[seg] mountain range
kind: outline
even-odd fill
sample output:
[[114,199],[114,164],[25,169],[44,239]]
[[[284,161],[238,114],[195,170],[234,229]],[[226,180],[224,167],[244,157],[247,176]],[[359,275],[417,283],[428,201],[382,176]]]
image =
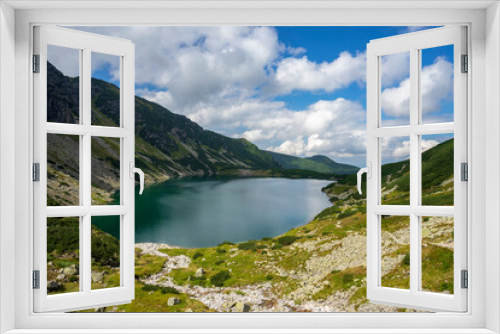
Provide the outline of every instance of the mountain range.
[[[185,116],[177,114],[158,104],[137,96],[135,100],[136,130],[136,166],[143,169],[149,182],[190,175],[207,176],[224,174],[229,171],[240,170],[260,171],[267,170],[299,169],[325,174],[343,174],[356,173],[358,167],[337,163],[324,156],[305,158],[295,157],[271,152],[259,149],[256,145],[243,138],[235,139],[205,129]],[[79,123],[79,78],[66,76],[49,62],[47,67],[48,107],[48,122]],[[91,83],[92,109],[92,125],[115,126],[120,125],[120,90],[116,85],[93,77]],[[119,151],[119,143],[115,143],[109,138],[93,138],[92,150],[98,154],[93,161],[92,169],[100,172],[102,183],[97,179],[92,181],[99,188],[106,188],[106,182],[116,174],[116,158]],[[64,155],[64,151],[72,150],[75,144],[49,135],[48,142],[49,146],[48,155],[49,167],[56,169],[64,169],[69,162],[63,162],[56,155]],[[49,150],[53,144],[58,150]]]

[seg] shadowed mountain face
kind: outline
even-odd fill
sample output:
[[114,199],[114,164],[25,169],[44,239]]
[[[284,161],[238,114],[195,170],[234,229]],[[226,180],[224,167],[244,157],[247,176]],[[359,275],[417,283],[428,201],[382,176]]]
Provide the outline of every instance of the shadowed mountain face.
[[[272,169],[280,167],[270,155],[260,150],[254,145],[244,139],[233,139],[204,129],[184,116],[175,114],[155,103],[136,97],[135,102],[136,128],[136,166],[145,169],[146,174],[153,180],[163,176],[172,177],[186,175],[211,175],[226,169]],[[52,122],[71,123],[79,123],[79,77],[72,78],[65,76],[49,62],[48,67],[48,120]],[[92,125],[119,126],[119,109],[120,97],[119,88],[112,84],[98,79],[92,78]]]

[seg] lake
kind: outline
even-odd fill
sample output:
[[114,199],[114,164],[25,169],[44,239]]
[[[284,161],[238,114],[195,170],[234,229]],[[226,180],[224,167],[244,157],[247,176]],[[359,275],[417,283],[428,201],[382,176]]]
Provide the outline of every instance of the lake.
[[[266,178],[189,178],[187,179],[176,179],[146,188],[141,196],[136,193],[135,202],[136,214],[135,243],[148,242],[163,243],[190,248],[212,247],[224,241],[238,242],[266,237],[275,237],[293,228],[306,224],[325,208],[331,205],[326,195],[320,190],[332,181],[305,179]],[[117,237],[119,232],[107,224],[108,217],[93,217],[92,223],[107,232]]]

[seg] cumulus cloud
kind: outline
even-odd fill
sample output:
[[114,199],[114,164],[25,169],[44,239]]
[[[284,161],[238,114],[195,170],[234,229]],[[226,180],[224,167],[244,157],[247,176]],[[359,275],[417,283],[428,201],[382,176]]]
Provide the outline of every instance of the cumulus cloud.
[[[453,91],[453,65],[443,57],[438,57],[432,65],[426,66],[422,69],[421,78],[422,110],[423,115],[439,111],[442,102],[452,97]],[[398,86],[386,88],[382,91],[382,107],[384,114],[395,117],[400,117],[408,115],[410,106],[410,79],[407,78],[400,82]]]
[[[383,163],[398,161],[409,159],[410,155],[410,141],[404,137],[393,137],[389,138],[383,138],[381,141],[381,152]],[[430,139],[421,139],[421,152],[426,151],[437,145],[446,138],[439,138],[442,140]]]
[[331,62],[324,62],[320,64],[311,61],[305,56],[300,58],[290,57],[282,59],[277,64],[273,80],[270,91],[279,94],[288,94],[295,90],[304,90],[308,91],[321,90],[332,92],[337,89],[346,87],[355,82],[362,83],[366,81],[366,55],[364,52],[353,55],[348,52],[342,52],[337,59]]
[[268,149],[277,152],[302,156],[309,156],[320,154],[336,157],[351,157],[366,154],[365,123],[365,111],[358,103],[341,99],[332,101],[319,101],[309,106],[307,110],[299,111],[283,111],[271,120],[262,120],[264,124],[253,124],[268,133],[274,133],[277,141],[282,143],[275,146],[269,146]]
[[75,77],[80,75],[79,58],[79,50],[57,46],[51,45],[47,45],[47,60],[58,69],[66,76]]
[[402,80],[409,77],[410,59],[409,52],[404,52],[400,53],[387,55],[381,57],[381,83],[383,88],[388,87],[400,82]]

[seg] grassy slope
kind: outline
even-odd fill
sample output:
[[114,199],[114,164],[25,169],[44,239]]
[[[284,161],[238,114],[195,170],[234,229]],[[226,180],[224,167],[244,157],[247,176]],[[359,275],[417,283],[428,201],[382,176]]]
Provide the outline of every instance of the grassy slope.
[[350,165],[337,163],[333,161],[327,157],[323,156],[316,156],[308,158],[302,158],[278,153],[267,151],[280,165],[282,167],[286,169],[299,169],[310,170],[321,173],[328,174],[352,174],[357,172],[360,168]]
[[[208,288],[218,286],[244,296],[243,289],[261,284],[271,284],[274,298],[294,298],[297,307],[308,300],[318,302],[340,295],[348,299],[346,311],[359,311],[373,310],[366,299],[366,265],[363,253],[366,231],[366,205],[364,197],[351,191],[355,189],[350,175],[326,188],[325,192],[335,200],[335,205],[322,211],[307,225],[295,228],[281,236],[237,244],[224,243],[216,247],[197,249],[166,249],[161,251],[172,257],[184,255],[192,259],[188,267],[173,270],[167,275],[176,286],[199,286]],[[203,312],[214,311],[201,303],[192,295],[181,293],[177,294],[147,285],[142,281],[156,274],[161,274],[168,259],[164,257],[144,254],[136,250],[136,299],[130,304],[106,309],[109,311],[146,312],[175,312],[189,310]],[[423,252],[423,288],[429,291],[453,293],[453,250],[443,246],[453,240],[453,233],[447,220],[427,225],[432,220],[425,218],[423,222],[424,247]],[[408,218],[394,216],[383,218],[383,237],[386,243],[390,234],[400,238],[400,243],[389,242],[385,257],[396,264],[387,269],[382,279],[383,285],[408,289],[409,247],[404,240],[404,231],[408,229]],[[76,250],[72,231],[67,222],[56,221],[52,227],[56,233],[53,242],[49,242],[49,256],[55,268],[63,268],[73,263]],[[445,181],[451,177],[449,167],[441,165],[449,161],[454,141],[448,141],[424,153],[424,169],[429,168]],[[312,289],[306,294],[296,294],[308,282],[289,273],[307,272],[313,262],[321,260],[325,261],[323,265],[328,271],[320,274],[322,284]],[[94,271],[107,271],[102,282],[93,283],[96,287],[113,286],[119,281],[116,271],[111,264],[102,263],[106,257],[97,255],[93,264]],[[392,175],[391,182],[385,183],[385,187],[398,185],[407,172],[400,172],[405,162],[382,167],[384,176]],[[451,192],[450,184],[431,180],[424,183],[425,198],[435,198],[436,194]],[[348,265],[342,265],[343,247],[359,253],[345,260]],[[180,298],[181,304],[169,307],[166,302],[172,297]],[[111,236],[99,234],[112,250],[114,243]],[[195,272],[202,267],[205,273],[201,278],[195,278]],[[69,245],[56,245],[59,240],[68,240]],[[58,233],[63,233],[71,238],[57,238]],[[64,289],[71,290],[74,283],[69,283]],[[311,277],[315,275],[314,271],[303,277]],[[337,199],[344,194],[343,200]]]
[[[291,276],[283,276],[277,271],[298,272],[304,270],[310,262],[333,254],[335,259],[343,254],[338,246],[356,236],[366,237],[366,203],[364,197],[352,192],[354,185],[351,175],[323,190],[336,201],[336,205],[326,209],[317,215],[314,220],[306,225],[293,229],[281,236],[246,242],[236,245],[226,242],[216,247],[200,249],[166,249],[162,251],[170,256],[184,255],[192,259],[188,268],[174,270],[169,276],[177,286],[192,286],[213,287],[212,278],[222,271],[231,270],[229,277],[221,283],[224,288],[241,293],[240,289],[269,282],[273,285],[275,294],[284,298],[298,291],[304,282]],[[424,218],[424,228],[435,229],[433,237],[424,236],[422,284],[425,290],[444,293],[453,293],[453,250],[444,246],[452,240],[453,235],[449,230],[449,221],[435,223],[431,226],[426,226],[431,220]],[[361,261],[345,268],[333,269],[322,277],[323,284],[307,296],[308,300],[321,301],[343,292],[349,302],[346,310],[366,310],[369,304],[366,298],[366,263]],[[389,234],[399,236],[401,243],[391,243],[383,257],[396,262],[395,266],[388,268],[382,279],[383,284],[390,287],[409,288],[409,245],[403,239],[409,224],[408,218],[395,216],[383,218],[384,241]],[[435,178],[425,178],[423,185],[424,200],[443,200],[435,195],[451,193],[452,183],[442,183],[452,177],[452,170],[449,164],[453,150],[453,140],[441,144],[423,154],[424,171],[435,173]],[[384,166],[382,172],[385,177],[391,175],[391,182],[384,182],[384,187],[388,188],[398,186],[399,200],[405,200],[408,195],[404,193],[404,181],[409,172],[403,168],[408,162],[400,162]],[[138,299],[126,307],[128,311],[136,310],[135,306],[143,303],[140,293]],[[185,308],[174,309],[181,312],[194,302],[193,297],[185,295]],[[199,279],[193,277],[199,268],[204,268],[205,275]],[[280,243],[281,237],[289,237],[288,242]],[[160,292],[155,292],[155,298],[160,298]],[[325,249],[320,246],[334,244]],[[345,194],[343,201],[337,198]],[[298,306],[304,301],[297,300]],[[137,309],[146,310],[138,305]],[[157,274],[161,271],[158,265]],[[443,204],[451,204],[448,200]]]

